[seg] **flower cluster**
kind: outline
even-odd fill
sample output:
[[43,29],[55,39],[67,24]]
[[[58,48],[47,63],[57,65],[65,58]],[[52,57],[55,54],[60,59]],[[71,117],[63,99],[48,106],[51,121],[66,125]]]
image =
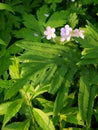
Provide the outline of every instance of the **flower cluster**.
[[[60,37],[61,35],[60,41],[63,42],[66,40],[66,41],[70,41],[71,37],[79,37],[83,39],[84,39],[84,30],[80,30],[76,28],[77,29],[73,30],[72,29],[69,25],[65,25],[62,29],[61,27],[60,33]],[[44,32],[44,34],[47,40],[48,39],[49,40],[56,37],[55,30],[55,28],[51,28],[49,25]]]

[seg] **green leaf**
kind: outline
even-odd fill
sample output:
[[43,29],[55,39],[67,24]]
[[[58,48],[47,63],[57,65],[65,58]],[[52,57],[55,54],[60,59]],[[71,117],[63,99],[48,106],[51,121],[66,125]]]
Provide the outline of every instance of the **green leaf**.
[[67,128],[61,129],[64,130],[81,130],[81,128],[69,127]]
[[62,66],[58,68],[58,70],[55,74],[54,78],[52,80],[51,85],[49,89],[49,93],[54,94],[55,94],[62,84],[64,80],[64,77],[67,72],[67,67],[62,65]]
[[0,40],[0,44],[2,45],[6,45],[6,44],[1,38]]
[[68,19],[68,21],[71,27],[74,28],[75,28],[75,27],[78,23],[78,19],[76,13],[71,13]]
[[50,118],[49,120],[49,118],[46,113],[45,114],[42,110],[35,108],[33,108],[33,111],[34,117],[39,126],[44,130],[55,130],[54,126],[51,120]]
[[89,1],[85,0],[82,0],[82,4],[84,5],[88,5],[92,3],[93,3],[94,0],[87,0]]
[[55,1],[49,0],[45,0],[45,2],[50,4],[51,3],[59,3],[63,0],[53,0]]
[[4,3],[0,3],[0,10],[7,10],[12,12],[13,14],[14,12],[10,5]]
[[83,71],[82,69],[80,80],[80,86],[78,98],[79,110],[81,116],[83,121],[87,123],[85,124],[90,127],[92,113],[93,109],[94,101],[97,91],[97,85],[92,84],[91,80],[92,78],[91,74],[92,75],[94,71],[93,70],[89,70],[85,69]]
[[22,105],[23,101],[22,99],[18,99],[14,101],[9,105],[9,108],[8,106],[7,111],[4,117],[3,125],[4,127],[6,123],[14,116],[16,116],[14,115],[18,112]]
[[18,80],[14,83],[12,88],[8,89],[6,93],[5,94],[4,100],[5,98],[5,100],[9,99],[16,94],[17,94],[20,89],[28,82],[30,78],[30,74],[28,74],[27,76],[26,74],[26,78],[24,75],[24,78],[16,79]]
[[24,14],[23,17],[24,22],[23,22],[25,26],[26,27],[35,31],[35,33],[40,34],[40,29],[39,24],[35,17],[31,14]]
[[4,88],[5,89],[11,88],[13,85],[13,81],[11,80],[4,80],[0,79],[0,88]]
[[8,102],[0,104],[0,115],[3,115],[7,113],[7,110],[9,106],[10,106],[12,102]]
[[29,41],[39,41],[40,43],[40,38],[41,40],[39,32],[36,32],[36,31],[29,28],[21,28],[20,30],[12,32],[14,33],[12,34],[14,34],[16,38],[22,38]]
[[83,39],[78,39],[78,40],[83,48],[84,48],[82,52],[81,51],[82,57],[79,63],[78,62],[79,65],[90,64],[98,63],[98,57],[97,59],[98,55],[98,50],[97,52],[98,48],[98,33],[96,29],[92,24],[88,22],[88,25],[86,26],[85,33],[85,38]]
[[48,91],[49,86],[48,85],[46,86],[38,86],[34,89],[34,93],[32,98],[34,99],[36,97],[41,94],[43,94],[43,93]]
[[84,125],[82,120],[81,122],[81,118],[79,118],[78,112],[78,108],[77,107],[73,107],[69,106],[71,107],[64,107],[60,115],[61,120],[65,120],[63,121],[77,125],[82,125],[83,126]]
[[37,12],[37,17],[40,23],[44,25],[44,24],[46,20],[49,15],[49,8],[45,5],[41,7]]
[[[41,104],[44,108],[43,112],[44,110],[45,114],[46,112],[48,116],[54,114],[52,113],[53,109],[54,103],[55,102],[47,100],[44,98],[37,97],[37,99]],[[48,94],[47,92],[46,94]]]
[[7,50],[8,53],[11,54],[17,54],[23,51],[24,50],[19,47],[15,45],[17,44],[15,43],[11,45]]
[[18,58],[14,57],[13,60],[12,66],[11,64],[9,67],[9,73],[12,79],[18,79],[20,77],[19,70],[19,62]]
[[66,20],[65,19],[67,18],[63,17],[67,15],[65,14],[68,12],[64,11],[59,11],[61,12],[57,12],[53,13],[47,22],[45,26],[48,27],[46,26],[56,27],[54,28],[59,27],[60,27],[64,25],[65,23],[66,25]]
[[94,115],[98,123],[98,107],[94,109]]
[[10,56],[6,54],[0,57],[0,67],[1,65],[0,70],[0,75],[1,75],[6,71],[8,70],[9,66],[11,63]]
[[[32,81],[33,79],[33,84],[36,88],[37,85],[41,85],[41,86],[45,85],[50,84],[50,87],[49,92],[53,94],[55,94],[57,91],[61,86],[64,81],[65,83],[67,79],[68,81],[72,78],[77,69],[76,63],[79,59],[79,54],[76,47],[72,46],[73,47],[59,45],[49,44],[44,43],[44,44],[36,42],[20,41],[17,45],[26,50],[19,58],[21,63],[21,67],[23,68],[26,78],[27,76],[29,80],[30,79],[27,75],[26,77],[27,74],[31,73],[32,77],[33,75]],[[67,73],[68,75],[65,79],[65,76]],[[74,55],[74,59],[73,57]]]
[[61,87],[58,92],[56,98],[54,105],[53,114],[55,116],[59,114],[60,114],[61,110],[63,107],[64,103],[67,98],[68,94],[68,89],[69,85],[68,87],[62,86]]
[[5,127],[2,128],[2,130],[29,130],[30,121],[28,120],[27,120],[23,122],[15,122],[5,126]]

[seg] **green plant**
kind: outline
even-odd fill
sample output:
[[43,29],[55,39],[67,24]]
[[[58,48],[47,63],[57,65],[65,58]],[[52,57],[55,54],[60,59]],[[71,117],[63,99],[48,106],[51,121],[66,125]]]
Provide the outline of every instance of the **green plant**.
[[[98,105],[97,101],[98,97],[98,51],[97,53],[98,45],[98,34],[97,27],[98,29],[97,16],[97,0],[89,1],[84,0],[82,1],[78,0],[73,2],[70,0],[63,1],[65,0],[36,0],[32,1],[22,0],[6,0],[5,3],[0,3],[0,14],[1,18],[0,23],[1,28],[0,35],[0,98],[0,128],[3,130],[58,130],[90,130],[97,129],[98,117]],[[63,32],[62,30],[60,34],[61,27],[63,27]],[[66,31],[66,27],[68,27],[67,34]],[[65,40],[61,40],[62,37]],[[46,37],[51,34],[48,38]],[[91,12],[88,14],[89,10]],[[92,7],[92,10],[89,8]],[[95,19],[92,17],[95,16]],[[63,26],[66,25],[65,28]],[[88,13],[85,15],[83,14]]]

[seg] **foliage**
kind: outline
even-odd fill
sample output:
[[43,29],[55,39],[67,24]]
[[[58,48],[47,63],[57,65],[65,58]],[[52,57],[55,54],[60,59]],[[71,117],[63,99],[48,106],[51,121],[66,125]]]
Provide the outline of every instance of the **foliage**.
[[[0,129],[3,130],[70,130],[98,130],[98,102],[97,104],[98,96],[98,52],[98,24],[97,20],[98,12],[97,13],[98,1],[96,0],[75,0],[74,2],[70,0],[16,0],[3,0],[0,4],[0,97]],[[72,37],[71,40],[62,42],[60,40],[60,29],[66,25],[70,25],[73,29],[78,28],[84,30],[84,38],[76,37]],[[53,39],[49,40],[44,36],[44,32],[47,26],[49,26],[56,29],[56,33],[57,37]]]

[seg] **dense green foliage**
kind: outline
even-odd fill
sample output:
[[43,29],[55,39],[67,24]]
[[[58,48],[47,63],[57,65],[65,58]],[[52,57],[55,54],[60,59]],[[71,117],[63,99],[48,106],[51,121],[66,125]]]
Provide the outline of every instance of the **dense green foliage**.
[[[0,4],[0,129],[3,130],[97,130],[98,128],[98,62],[98,5],[98,0],[76,0],[73,2],[70,0],[6,0],[4,1],[2,0]],[[73,29],[77,28],[81,28],[84,32],[84,39],[80,38],[74,37],[69,41],[61,42],[60,39],[60,28],[67,24],[70,25]],[[50,26],[56,29],[57,38],[51,40],[47,40],[44,35],[44,31],[47,26]]]

